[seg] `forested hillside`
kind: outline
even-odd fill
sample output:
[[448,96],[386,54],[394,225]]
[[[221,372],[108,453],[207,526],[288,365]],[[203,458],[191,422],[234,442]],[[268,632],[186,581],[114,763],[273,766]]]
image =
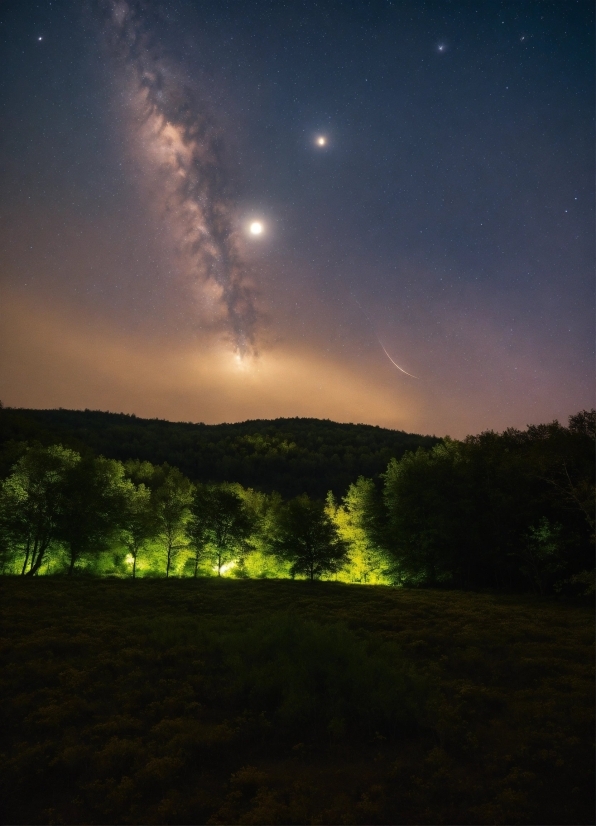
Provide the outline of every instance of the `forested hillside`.
[[[343,581],[429,587],[485,588],[588,596],[593,591],[595,410],[572,415],[566,427],[556,422],[501,433],[487,432],[458,441],[447,438],[394,457],[378,436],[384,433],[415,442],[416,438],[368,427],[298,419],[216,426],[178,425],[89,412],[45,411],[47,419],[58,418],[62,427],[42,428],[33,412],[1,411],[6,426],[0,481],[0,572],[26,575],[73,573],[124,576],[230,576],[245,578],[335,578]],[[359,469],[385,460],[387,464],[367,478]],[[191,438],[214,431],[222,437],[219,442]],[[169,460],[158,464],[136,458],[152,455]],[[75,427],[84,421],[101,423],[104,427]],[[360,444],[348,441],[348,434],[364,436]]]
[[337,496],[345,493],[349,485],[361,475],[374,478],[386,470],[389,460],[421,447],[430,448],[440,441],[435,436],[423,436],[361,424],[343,424],[325,420],[301,418],[247,421],[242,423],[213,425],[171,422],[157,419],[144,419],[131,415],[85,410],[38,410],[2,408],[0,412],[0,446],[12,441],[39,441],[42,445],[61,444],[83,453],[90,449],[95,454],[123,461],[132,459],[176,466],[194,482],[234,482],[266,492],[278,491],[284,498],[306,493],[322,500],[330,489]]

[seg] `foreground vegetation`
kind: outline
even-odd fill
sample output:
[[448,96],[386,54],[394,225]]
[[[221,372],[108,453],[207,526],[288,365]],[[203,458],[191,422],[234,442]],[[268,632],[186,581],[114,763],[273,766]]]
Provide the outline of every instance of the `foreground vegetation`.
[[136,580],[4,577],[0,582],[2,619],[0,789],[6,823],[473,823],[593,824],[593,620],[590,608],[550,598],[350,586],[332,582],[250,581],[218,579]]

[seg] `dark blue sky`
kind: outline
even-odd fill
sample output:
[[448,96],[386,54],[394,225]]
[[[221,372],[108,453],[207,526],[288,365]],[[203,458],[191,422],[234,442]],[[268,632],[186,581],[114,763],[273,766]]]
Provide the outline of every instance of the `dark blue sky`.
[[[593,404],[594,237],[594,6],[587,2],[131,2],[5,2],[0,3],[1,160],[0,245],[2,252],[2,398],[6,405],[102,407],[176,419],[216,421],[285,415],[308,415],[456,435],[561,417]],[[264,224],[261,237],[247,231],[253,219]]]

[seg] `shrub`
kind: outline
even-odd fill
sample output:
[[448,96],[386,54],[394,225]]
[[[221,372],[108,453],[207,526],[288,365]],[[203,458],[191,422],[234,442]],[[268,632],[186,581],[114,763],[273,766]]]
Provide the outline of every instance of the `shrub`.
[[371,737],[378,733],[391,737],[416,727],[422,719],[427,689],[420,678],[407,666],[399,649],[394,645],[386,644],[374,650],[342,624],[323,625],[288,615],[266,619],[244,632],[222,638],[227,673],[233,675],[233,681],[227,688],[229,698],[251,712],[264,713],[281,736],[289,734],[318,738],[352,736]]

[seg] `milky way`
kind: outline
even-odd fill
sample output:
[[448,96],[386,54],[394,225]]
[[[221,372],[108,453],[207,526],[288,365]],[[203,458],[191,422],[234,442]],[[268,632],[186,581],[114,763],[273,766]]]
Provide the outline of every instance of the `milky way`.
[[127,90],[126,95],[136,142],[141,148],[146,170],[158,185],[154,189],[159,208],[175,243],[179,264],[198,296],[197,314],[203,320],[225,331],[235,351],[242,357],[256,353],[258,315],[254,278],[244,258],[234,202],[229,192],[222,133],[208,107],[193,88],[180,79],[166,54],[157,43],[148,7],[142,2],[107,2],[99,6],[113,56],[120,64]]
[[594,4],[586,2],[479,3],[408,0],[384,2],[201,0],[4,0],[0,4],[0,398],[9,406],[99,408],[145,416],[208,423],[303,416],[382,425],[414,432],[453,436],[566,419],[593,404],[594,326]]

